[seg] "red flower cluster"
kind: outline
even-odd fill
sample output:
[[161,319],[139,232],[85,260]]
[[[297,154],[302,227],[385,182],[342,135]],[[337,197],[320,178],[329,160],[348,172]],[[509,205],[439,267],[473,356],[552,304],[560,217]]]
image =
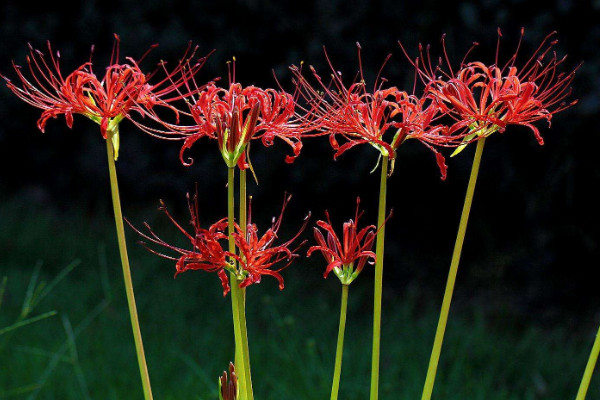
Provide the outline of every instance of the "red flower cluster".
[[[500,33],[494,62],[490,65],[477,61],[465,61],[473,48],[469,50],[457,69],[453,69],[443,44],[444,62],[434,67],[429,51],[420,46],[418,57],[410,60],[426,87],[421,97],[387,85],[381,73],[390,56],[384,62],[371,90],[367,89],[362,67],[361,48],[358,44],[358,76],[348,87],[325,53],[332,74],[330,82],[325,82],[314,68],[310,67],[313,83],[303,76],[301,68],[292,66],[296,89],[293,95],[281,89],[264,89],[235,82],[235,60],[230,65],[228,87],[220,87],[214,82],[199,86],[194,76],[204,64],[205,58],[192,62],[197,48],[190,45],[177,65],[170,72],[162,62],[163,79],[150,83],[153,74],[144,74],[138,65],[147,52],[137,61],[127,57],[125,63],[119,63],[119,39],[116,35],[110,63],[101,79],[94,74],[91,59],[66,77],[60,72],[59,53],[54,54],[48,42],[49,57],[31,47],[27,59],[28,75],[20,65],[12,64],[20,82],[16,84],[3,75],[9,89],[26,102],[43,110],[37,124],[42,133],[49,119],[64,115],[68,126],[72,127],[74,114],[81,114],[99,124],[102,137],[111,139],[117,156],[119,141],[118,124],[126,117],[146,132],[165,139],[184,139],[180,157],[183,164],[190,165],[192,160],[184,160],[184,152],[203,136],[217,140],[220,151],[228,167],[248,168],[247,149],[253,139],[259,139],[268,147],[277,137],[292,147],[293,154],[286,157],[286,162],[292,162],[302,149],[301,137],[327,135],[337,157],[354,146],[367,143],[391,160],[389,175],[393,172],[398,147],[408,139],[416,139],[434,152],[444,180],[446,173],[445,159],[437,147],[457,147],[456,153],[473,140],[503,131],[512,123],[530,128],[541,145],[544,141],[534,123],[543,119],[550,122],[553,115],[575,104],[577,100],[564,102],[571,93],[569,86],[578,67],[568,73],[560,72],[566,58],[558,58],[552,50],[557,42],[552,33],[546,37],[521,68],[516,66],[520,45],[504,65],[499,65]],[[217,272],[226,293],[230,289],[226,270],[234,272],[243,287],[260,282],[262,274],[275,277],[283,289],[283,279],[274,265],[298,256],[289,247],[306,225],[290,240],[278,246],[274,244],[288,197],[279,216],[261,238],[255,225],[249,222],[245,231],[236,225],[233,236],[240,253],[236,254],[223,250],[222,241],[226,239],[226,220],[219,221],[207,229],[200,228],[196,201],[189,204],[195,235],[188,234],[171,216],[163,205],[162,210],[192,243],[192,251],[169,245],[151,231],[142,235],[146,240],[179,253],[179,257],[163,256],[177,261],[177,273],[192,269]],[[344,246],[335,234],[329,222],[319,221],[317,225],[327,233],[327,240],[319,229],[314,228],[318,246],[311,247],[309,253],[320,250],[329,263],[325,276],[332,270],[347,282],[355,278],[372,254],[370,250],[376,230],[372,225],[358,231],[356,225],[360,216],[357,205],[355,220],[344,224]],[[157,106],[165,107],[175,113],[176,123],[164,122],[156,111]],[[130,117],[134,112],[160,123],[160,129],[144,125]],[[178,100],[185,100],[189,110],[183,111],[171,104]],[[191,125],[180,124],[179,115],[189,116],[194,121]]]
[[[119,64],[119,37],[115,34],[115,42],[110,62],[102,79],[98,78],[93,72],[91,59],[65,77],[60,70],[60,53],[54,54],[49,41],[47,45],[49,56],[48,60],[42,52],[29,46],[30,51],[27,60],[30,77],[26,77],[22,67],[13,62],[14,69],[20,81],[20,85],[15,84],[8,78],[2,75],[9,89],[27,103],[43,110],[42,114],[37,123],[39,129],[44,132],[47,120],[64,114],[68,128],[73,127],[73,114],[81,114],[99,124],[102,136],[107,139],[107,130],[114,134],[115,158],[118,153],[118,124],[124,118],[130,118],[132,110],[143,114],[145,109],[151,109],[157,105],[168,107],[176,111],[169,103],[185,97],[177,90],[203,66],[205,59],[200,59],[190,68],[190,59],[194,57],[195,50],[188,46],[181,62],[161,80],[155,83],[149,83],[150,76],[143,73],[137,64],[149,53],[147,52],[137,61],[130,58],[123,64]],[[184,67],[189,69],[183,74]]]
[[[332,270],[340,280],[342,284],[349,285],[360,273],[363,269],[366,262],[370,259],[373,264],[376,259],[376,255],[371,249],[376,237],[378,228],[374,225],[369,225],[358,230],[358,222],[363,213],[359,210],[360,198],[357,198],[357,206],[354,220],[351,219],[343,224],[343,228],[342,241],[336,234],[332,226],[329,214],[326,210],[325,214],[328,221],[317,220],[317,227],[314,228],[314,234],[317,245],[309,248],[306,256],[311,256],[314,251],[320,251],[328,264],[324,273],[325,279]],[[327,238],[324,237],[323,233],[320,228],[327,234]],[[358,262],[355,268],[355,262]]]
[[[163,211],[169,219],[184,235],[190,242],[193,250],[188,250],[170,244],[161,239],[151,228],[147,223],[144,224],[149,233],[144,233],[129,224],[137,233],[150,243],[164,247],[180,255],[176,257],[164,254],[153,249],[145,242],[140,242],[151,252],[164,258],[176,261],[176,276],[180,273],[190,270],[202,270],[208,272],[216,272],[222,284],[224,297],[230,291],[228,272],[233,272],[240,282],[239,286],[243,288],[255,283],[260,283],[262,275],[270,275],[278,280],[280,289],[284,289],[284,283],[280,271],[288,266],[294,258],[298,257],[297,251],[305,242],[300,243],[295,249],[289,250],[290,246],[306,227],[308,217],[296,235],[284,243],[278,245],[274,245],[282,220],[283,213],[290,197],[286,197],[279,217],[273,220],[272,226],[259,238],[257,226],[251,222],[250,213],[245,237],[243,231],[236,223],[233,235],[236,245],[240,250],[240,254],[235,254],[223,249],[227,244],[228,236],[226,232],[228,227],[228,222],[227,218],[222,219],[213,224],[207,230],[201,227],[198,215],[198,204],[197,195],[191,201],[188,194],[188,203],[194,234],[188,233],[171,215],[162,201],[159,210]],[[276,270],[271,267],[284,261],[287,263]]]
[[[292,65],[296,86],[308,105],[306,110],[308,115],[315,120],[314,124],[320,133],[329,135],[331,145],[336,152],[333,158],[336,158],[347,150],[357,145],[368,143],[392,160],[391,174],[396,156],[396,149],[407,139],[416,139],[426,144],[435,154],[444,179],[446,170],[443,157],[432,145],[453,146],[459,145],[463,136],[460,130],[452,129],[437,122],[442,114],[438,105],[429,97],[425,96],[421,98],[400,90],[396,87],[383,88],[384,80],[380,76],[389,56],[384,63],[376,79],[372,90],[368,92],[363,74],[360,44],[358,48],[359,70],[358,76],[360,80],[353,82],[348,88],[344,83],[340,72],[335,69],[325,52],[326,58],[332,72],[332,81],[326,84],[313,67],[309,67],[317,84],[312,84],[303,76],[300,68]],[[387,138],[387,132],[393,132],[391,140]],[[340,137],[344,140],[344,144],[339,144]]]
[[427,86],[427,92],[435,99],[441,110],[455,119],[454,129],[470,128],[471,134],[467,139],[471,140],[478,136],[486,137],[497,131],[502,133],[507,125],[513,124],[525,126],[531,129],[539,143],[543,145],[543,140],[534,122],[545,118],[549,124],[553,115],[575,104],[576,100],[567,103],[563,101],[571,94],[570,86],[578,66],[568,74],[558,71],[566,57],[559,59],[552,50],[558,41],[553,39],[555,32],[548,35],[521,68],[515,67],[524,30],[522,28],[519,44],[507,63],[501,66],[499,60],[501,31],[499,29],[495,63],[489,66],[481,62],[466,62],[464,58],[457,71],[453,70],[446,53],[444,37],[442,41],[446,68],[439,67],[433,68],[428,50],[426,55],[420,47],[420,57],[413,61],[421,77]]
[[[301,136],[308,126],[296,117],[296,98],[283,90],[263,89],[253,86],[243,86],[235,81],[235,59],[230,65],[229,88],[218,87],[213,81],[197,92],[197,96],[190,96],[187,101],[189,112],[195,123],[191,125],[183,125],[166,123],[154,115],[155,120],[161,123],[166,129],[162,131],[153,130],[166,138],[170,138],[174,135],[185,139],[180,155],[181,161],[184,165],[191,165],[192,159],[184,160],[183,155],[196,141],[203,137],[217,140],[222,155],[228,167],[238,166],[243,169],[249,167],[244,152],[252,139],[261,139],[265,146],[273,145],[274,138],[279,138],[292,147],[293,155],[286,157],[286,162],[291,163],[299,154],[302,146]],[[198,88],[191,75],[187,84],[192,88]]]
[[[433,151],[444,178],[447,166],[437,147],[459,147],[455,154],[471,141],[505,129],[510,124],[523,125],[532,130],[539,142],[543,143],[540,133],[533,123],[541,119],[551,120],[552,115],[573,105],[577,101],[563,102],[570,94],[569,87],[577,68],[567,74],[559,71],[565,58],[559,59],[552,50],[557,42],[551,32],[520,69],[516,65],[520,44],[511,58],[501,67],[498,61],[501,34],[499,30],[496,61],[490,65],[477,61],[465,62],[470,50],[455,72],[443,48],[445,64],[434,67],[429,52],[420,47],[419,57],[411,61],[426,86],[423,96],[413,95],[394,86],[386,87],[381,72],[389,57],[384,62],[371,90],[367,89],[362,67],[361,50],[358,45],[359,72],[353,83],[348,87],[325,53],[332,75],[331,82],[324,82],[314,68],[310,67],[315,83],[311,83],[303,76],[300,68],[292,66],[296,88],[294,95],[282,90],[243,86],[235,81],[235,60],[230,66],[228,87],[220,87],[214,82],[199,86],[194,77],[205,61],[205,57],[192,63],[196,49],[190,46],[172,72],[162,65],[165,76],[155,84],[149,82],[153,74],[144,74],[138,66],[139,61],[127,58],[125,63],[119,63],[119,40],[117,35],[110,63],[101,79],[94,74],[90,60],[65,77],[60,71],[59,56],[48,44],[49,57],[31,47],[27,61],[30,78],[23,72],[23,68],[13,63],[20,85],[3,76],[8,87],[24,101],[43,110],[37,126],[43,131],[48,120],[64,114],[68,126],[72,127],[74,114],[81,114],[98,123],[104,139],[110,136],[118,151],[118,123],[135,111],[162,124],[161,130],[132,121],[148,134],[167,139],[185,139],[179,156],[185,165],[192,164],[182,156],[199,138],[206,137],[217,140],[222,156],[229,167],[248,168],[246,151],[252,139],[261,139],[264,145],[271,145],[276,137],[292,146],[293,154],[285,158],[291,163],[301,150],[301,139],[311,130],[314,136],[327,134],[337,157],[356,145],[368,143],[391,160],[390,175],[393,171],[397,148],[408,139],[417,139]],[[176,123],[164,122],[153,109],[158,105],[171,109],[176,115]],[[179,124],[180,113],[191,116],[194,122],[190,125]],[[171,103],[184,99],[190,110],[180,111]],[[441,120],[446,114],[455,120],[447,125]],[[307,102],[298,106],[299,96]]]

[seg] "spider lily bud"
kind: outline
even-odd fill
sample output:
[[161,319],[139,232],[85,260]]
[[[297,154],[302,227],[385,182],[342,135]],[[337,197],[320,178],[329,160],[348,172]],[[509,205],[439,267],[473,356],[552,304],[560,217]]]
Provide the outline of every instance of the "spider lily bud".
[[235,369],[234,364],[230,362],[229,365],[229,376],[225,370],[221,376],[220,376],[218,381],[219,391],[219,400],[238,400],[239,390],[237,383],[237,377],[235,373]]

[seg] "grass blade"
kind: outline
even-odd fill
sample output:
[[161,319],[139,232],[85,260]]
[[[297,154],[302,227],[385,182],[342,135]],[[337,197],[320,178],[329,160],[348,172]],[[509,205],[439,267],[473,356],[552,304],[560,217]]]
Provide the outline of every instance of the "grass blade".
[[17,329],[22,327],[56,315],[58,313],[55,311],[50,311],[31,318],[19,321],[7,327],[0,329],[0,336],[9,332]]
[[[61,346],[50,361],[38,381],[39,388],[34,391],[28,396],[27,400],[34,400],[38,395],[40,390],[44,386],[58,364],[63,359],[69,344],[67,339]],[[73,338],[77,338],[82,331],[86,329],[95,318],[107,307],[110,302],[108,299],[105,299],[97,305],[78,325],[73,331]]]
[[64,315],[61,316],[64,329],[67,336],[67,340],[68,348],[70,352],[71,356],[71,361],[84,398],[88,400],[91,399],[83,371],[79,362],[79,359],[75,341],[75,336],[73,332],[72,326],[68,317]]
[[45,297],[50,293],[55,286],[59,283],[75,268],[81,264],[81,259],[75,259],[64,268],[60,272],[48,285],[46,285],[44,289],[40,292],[38,296],[35,297],[35,306]]
[[39,389],[39,385],[37,384],[30,384],[28,385],[22,386],[18,388],[12,389],[8,391],[4,392],[0,392],[0,398],[4,399],[7,398],[19,396],[30,392]]
[[20,317],[22,319],[26,318],[33,309],[32,300],[33,298],[42,264],[39,260],[34,267],[34,271],[28,285],[23,303],[21,312]]

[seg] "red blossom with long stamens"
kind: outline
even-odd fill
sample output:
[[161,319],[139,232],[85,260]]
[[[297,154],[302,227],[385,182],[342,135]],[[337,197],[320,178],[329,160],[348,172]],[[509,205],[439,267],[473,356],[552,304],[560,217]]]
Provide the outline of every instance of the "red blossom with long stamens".
[[[279,218],[273,218],[271,227],[259,238],[257,225],[251,222],[251,205],[249,206],[248,219],[245,236],[241,228],[236,224],[233,235],[237,246],[239,250],[239,255],[234,255],[235,259],[239,262],[239,269],[240,273],[243,278],[240,284],[241,288],[260,282],[263,275],[268,275],[274,277],[279,283],[279,289],[283,291],[284,285],[284,281],[280,271],[288,267],[295,257],[296,259],[299,255],[295,253],[305,244],[304,240],[293,249],[289,249],[292,244],[304,230],[308,222],[311,213],[307,215],[303,224],[297,233],[290,239],[283,243],[276,245],[275,242],[278,237],[278,232],[280,228],[284,211],[291,197],[286,195]],[[272,267],[283,262],[284,265],[275,269]]]
[[[358,80],[347,87],[343,81],[341,73],[336,70],[325,52],[326,59],[332,72],[330,82],[326,83],[311,65],[310,69],[316,84],[311,84],[303,75],[301,69],[295,66],[291,67],[299,91],[307,103],[307,115],[316,120],[314,124],[321,134],[328,134],[336,158],[349,149],[358,145],[368,143],[392,160],[392,171],[397,149],[406,139],[416,139],[426,144],[435,154],[444,179],[445,175],[445,166],[443,158],[432,145],[455,147],[460,143],[463,136],[462,131],[450,128],[437,122],[442,115],[439,106],[428,97],[417,97],[399,89],[395,86],[384,88],[385,80],[379,76],[390,56],[387,57],[376,79],[372,90],[368,91],[363,75],[360,45],[357,44],[359,64]],[[340,137],[344,142],[340,144]]]
[[570,85],[579,66],[568,73],[560,71],[566,57],[558,58],[553,49],[558,42],[555,38],[556,32],[548,34],[521,68],[516,65],[520,47],[524,32],[522,28],[519,43],[514,53],[504,65],[500,65],[499,60],[501,32],[498,28],[498,40],[495,63],[489,66],[479,61],[467,62],[466,59],[477,43],[468,51],[455,73],[447,55],[445,47],[445,38],[442,39],[445,66],[432,67],[429,46],[426,51],[420,45],[420,56],[413,61],[422,79],[427,85],[428,93],[435,98],[441,109],[456,120],[455,127],[469,127],[473,133],[471,137],[478,136],[488,136],[496,131],[503,132],[507,125],[521,125],[531,129],[539,143],[544,144],[538,128],[532,124],[543,119],[550,123],[553,115],[576,104],[577,100],[566,102],[571,93]]
[[[311,256],[313,252],[320,251],[328,264],[323,275],[325,279],[332,270],[344,285],[348,285],[358,276],[363,269],[367,261],[374,263],[376,259],[376,254],[371,250],[377,234],[378,228],[374,225],[368,225],[360,229],[358,228],[359,220],[364,212],[359,210],[360,202],[360,198],[357,198],[357,204],[355,218],[348,221],[343,224],[342,239],[337,235],[332,225],[328,211],[325,212],[326,217],[326,221],[321,220],[317,221],[317,227],[314,228],[314,234],[317,245],[310,247],[306,256]],[[326,239],[324,233],[327,235]]]
[[189,45],[180,62],[158,82],[152,83],[148,80],[155,74],[144,74],[137,64],[157,45],[152,46],[138,61],[128,57],[125,63],[119,63],[119,37],[115,34],[115,42],[110,62],[103,77],[99,78],[93,71],[91,59],[66,76],[60,70],[60,53],[53,51],[48,41],[48,56],[29,45],[30,54],[27,56],[28,74],[24,72],[24,68],[12,62],[20,84],[15,83],[2,74],[9,89],[27,103],[43,110],[42,114],[37,123],[39,129],[44,132],[47,121],[64,114],[69,129],[73,124],[73,114],[81,114],[99,124],[103,138],[107,139],[107,130],[114,129],[123,118],[131,118],[131,114],[134,110],[143,115],[146,109],[151,110],[157,106],[167,107],[177,113],[170,103],[184,97],[178,89],[203,66],[205,59],[201,59],[191,67],[190,59],[194,57],[196,49]]
[[[198,215],[198,205],[197,194],[192,202],[188,197],[188,205],[191,218],[190,222],[194,230],[193,234],[187,232],[171,215],[162,202],[160,208],[177,228],[191,243],[193,249],[189,250],[167,243],[156,234],[148,224],[144,224],[149,233],[142,232],[129,224],[145,241],[141,242],[149,251],[164,258],[176,261],[176,275],[189,270],[202,270],[208,272],[216,272],[222,284],[224,297],[230,289],[227,271],[233,272],[239,281],[239,287],[243,288],[261,281],[262,275],[269,275],[274,277],[278,280],[280,290],[285,286],[280,271],[289,266],[293,259],[299,257],[296,253],[305,242],[301,243],[293,249],[289,249],[292,244],[305,229],[310,213],[306,218],[304,223],[297,233],[289,240],[280,244],[275,244],[285,208],[291,196],[286,196],[280,215],[277,219],[273,219],[272,226],[259,238],[257,226],[251,222],[251,205],[249,209],[246,236],[238,224],[234,224],[235,230],[233,236],[240,254],[235,254],[223,249],[228,239],[228,221],[226,217],[213,224],[207,230],[201,227]],[[150,244],[161,246],[178,254],[178,256],[165,254],[152,248]],[[285,262],[283,266],[274,269],[273,266]],[[235,262],[240,263],[236,268]]]
[[183,138],[184,142],[180,154],[181,163],[188,166],[194,161],[190,158],[184,159],[184,153],[197,141],[204,137],[216,140],[224,160],[229,167],[237,165],[244,170],[249,165],[245,154],[249,143],[255,139],[260,139],[265,146],[272,145],[276,137],[292,147],[293,154],[286,156],[286,162],[291,163],[299,154],[302,147],[301,136],[310,129],[296,114],[296,96],[283,90],[265,89],[254,86],[244,86],[235,81],[235,60],[229,64],[229,86],[225,88],[212,82],[202,88],[191,77],[186,84],[187,90],[197,92],[197,96],[190,96],[186,101],[189,108],[189,114],[195,122],[190,125],[171,124],[154,118],[164,126],[164,130],[156,130],[149,132],[164,139]]
[[[191,250],[184,249],[167,243],[156,234],[147,223],[144,224],[149,233],[144,233],[129,224],[147,243],[143,241],[139,242],[151,252],[164,258],[176,261],[176,269],[175,276],[189,270],[202,270],[208,272],[216,272],[222,284],[224,297],[230,289],[228,276],[226,270],[232,268],[228,261],[231,254],[223,249],[222,242],[228,239],[226,231],[228,226],[227,219],[222,219],[213,224],[207,229],[201,228],[198,213],[198,205],[197,194],[191,202],[188,194],[188,205],[191,217],[190,222],[194,230],[193,234],[188,233],[171,215],[162,201],[159,210],[163,211],[169,219],[190,242],[192,246]],[[158,251],[150,247],[150,243],[161,246],[180,255],[172,256]]]

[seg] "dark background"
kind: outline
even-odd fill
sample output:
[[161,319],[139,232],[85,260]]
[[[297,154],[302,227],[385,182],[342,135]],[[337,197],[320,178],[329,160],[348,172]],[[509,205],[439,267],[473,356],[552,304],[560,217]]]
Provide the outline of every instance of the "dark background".
[[[43,50],[47,39],[61,54],[63,71],[70,71],[88,59],[91,44],[95,44],[94,67],[99,76],[110,55],[115,31],[121,38],[121,54],[139,58],[152,43],[161,44],[141,65],[151,71],[160,59],[176,61],[190,39],[200,46],[200,55],[217,49],[198,78],[226,77],[226,61],[236,56],[238,82],[268,87],[275,85],[271,70],[289,87],[288,65],[302,60],[324,72],[323,44],[337,68],[351,78],[357,69],[356,40],[362,44],[364,70],[372,79],[388,52],[394,54],[384,74],[393,84],[411,90],[413,72],[396,44],[399,39],[413,53],[418,42],[431,43],[439,51],[439,38],[446,32],[449,55],[458,62],[473,40],[482,43],[474,56],[492,63],[499,26],[503,31],[502,49],[506,56],[515,48],[521,26],[526,28],[522,54],[527,55],[551,31],[558,30],[559,54],[568,54],[567,70],[584,61],[573,83],[573,96],[580,104],[554,117],[551,130],[541,122],[540,129],[547,143],[540,148],[529,130],[511,127],[504,135],[495,134],[487,143],[464,250],[455,304],[479,304],[491,319],[511,316],[511,320],[588,328],[597,324],[600,296],[598,289],[599,225],[597,188],[600,174],[597,151],[599,92],[600,1],[547,1],[542,9],[524,1],[401,2],[387,1],[308,1],[292,4],[260,1],[170,2],[128,0],[117,3],[89,1],[68,5],[46,2],[33,7],[27,2],[3,2],[0,6],[0,72],[14,78],[11,59],[24,66],[28,42]],[[40,112],[17,99],[7,88],[0,88],[0,200],[19,199],[26,207],[46,209],[59,214],[81,207],[89,214],[111,215],[105,149],[97,125],[77,115],[72,131],[67,128],[62,117],[49,122],[44,135],[34,125]],[[474,148],[448,161],[449,175],[445,182],[440,181],[433,155],[420,144],[408,142],[399,152],[395,173],[389,181],[388,204],[395,212],[387,227],[386,280],[388,296],[412,290],[426,303],[440,303]],[[254,199],[256,220],[265,225],[271,215],[277,215],[285,190],[294,195],[286,217],[286,229],[293,230],[309,208],[318,219],[328,207],[338,224],[352,215],[358,194],[366,211],[365,222],[375,223],[379,173],[370,174],[378,154],[369,146],[353,149],[334,162],[326,138],[307,140],[301,155],[292,166],[282,162],[289,149],[280,143],[267,150],[257,143],[251,150],[260,185],[248,185]],[[225,168],[214,142],[200,142],[189,153],[196,161],[189,169],[178,163],[179,144],[159,141],[143,134],[127,121],[121,125],[122,145],[118,168],[125,214],[153,207],[163,197],[184,221],[184,194],[198,182],[204,221],[211,221],[225,214]],[[307,276],[307,284],[319,275]]]

